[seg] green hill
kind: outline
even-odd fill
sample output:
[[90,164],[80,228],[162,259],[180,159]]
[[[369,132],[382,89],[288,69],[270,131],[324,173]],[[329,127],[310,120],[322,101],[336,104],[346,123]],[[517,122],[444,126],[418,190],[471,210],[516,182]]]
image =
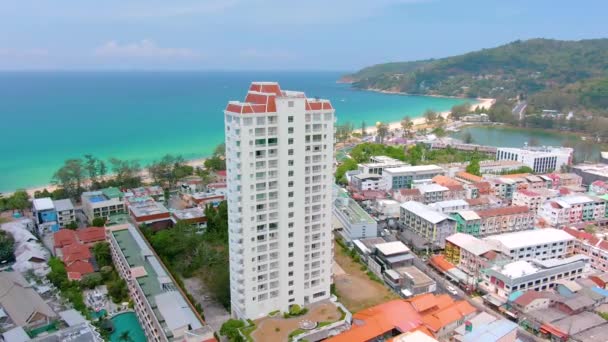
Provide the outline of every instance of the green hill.
[[575,41],[564,41],[544,39],[533,39],[525,41],[517,41],[501,46],[439,59],[381,64],[365,68],[351,75],[345,75],[344,80],[352,81],[353,87],[361,89],[372,89],[403,92],[414,94],[427,94],[470,97],[514,97],[520,94],[528,95],[546,92],[569,92],[578,104],[606,108],[606,94],[608,90],[608,39],[599,39]]

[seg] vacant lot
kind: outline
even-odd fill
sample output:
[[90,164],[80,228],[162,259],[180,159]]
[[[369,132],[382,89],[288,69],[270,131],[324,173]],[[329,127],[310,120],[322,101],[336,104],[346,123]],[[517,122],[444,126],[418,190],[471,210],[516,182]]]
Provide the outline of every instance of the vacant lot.
[[334,281],[338,297],[340,302],[353,313],[372,306],[385,302],[389,300],[398,298],[398,296],[392,292],[381,283],[371,280],[362,268],[362,264],[353,261],[351,257],[345,253],[340,245],[334,242],[335,260],[345,273],[334,275]]
[[338,308],[328,300],[327,300],[308,306],[308,313],[299,317],[290,318],[286,319],[281,317],[273,318],[263,318],[256,321],[256,329],[250,335],[254,341],[288,341],[290,333],[298,329],[300,321],[305,320],[316,322],[333,322],[339,320],[342,314]]

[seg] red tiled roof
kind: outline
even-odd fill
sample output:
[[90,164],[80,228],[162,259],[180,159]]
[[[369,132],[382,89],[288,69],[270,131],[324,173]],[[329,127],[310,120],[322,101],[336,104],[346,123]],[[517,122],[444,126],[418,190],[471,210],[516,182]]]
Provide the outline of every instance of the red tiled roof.
[[97,242],[105,240],[105,228],[101,227],[87,227],[89,228],[80,229],[76,231],[76,235],[77,235],[79,240],[83,243],[90,243]]
[[60,248],[73,244],[77,242],[76,237],[76,235],[74,231],[69,229],[62,229],[57,232],[53,234],[54,242],[54,247],[56,248]]
[[419,189],[415,188],[416,189],[400,189],[399,192],[401,195],[406,196],[420,195],[421,193]]
[[489,199],[485,197],[480,197],[476,198],[470,199],[465,199],[465,200],[470,206],[474,206],[487,204],[489,203]]
[[69,274],[73,274],[74,276],[79,275],[81,275],[76,278],[80,279],[82,275],[84,275],[95,272],[93,267],[92,264],[87,261],[78,260],[66,265],[66,272]]
[[528,206],[511,206],[507,207],[495,208],[489,209],[476,211],[477,215],[481,217],[489,217],[509,215],[521,214],[530,212]]
[[63,260],[66,264],[78,260],[89,260],[92,256],[88,246],[80,244],[73,244],[62,248]]
[[454,185],[445,185],[445,187],[449,189],[451,191],[463,191],[464,189],[464,187],[462,185],[458,184]]
[[433,176],[432,181],[437,184],[448,187],[448,185],[461,185],[461,182],[453,178],[446,176],[442,175],[438,175],[434,177]]

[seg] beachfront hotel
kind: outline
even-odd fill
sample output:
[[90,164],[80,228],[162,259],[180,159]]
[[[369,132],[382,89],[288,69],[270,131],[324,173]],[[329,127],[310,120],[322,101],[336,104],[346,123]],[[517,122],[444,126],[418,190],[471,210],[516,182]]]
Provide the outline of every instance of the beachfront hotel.
[[231,297],[232,315],[238,318],[256,319],[276,310],[287,311],[292,304],[304,305],[330,298],[332,256],[332,238],[331,234],[332,198],[331,194],[335,111],[328,100],[307,98],[303,92],[282,90],[276,82],[252,82],[244,102],[230,101],[225,110],[225,132],[229,218]]
[[127,283],[131,297],[134,302],[134,309],[148,341],[160,342],[171,341],[197,342],[202,341],[214,341],[213,332],[203,321],[181,291],[159,258],[153,251],[137,228],[130,224],[122,224],[106,228],[106,238],[110,245],[112,257],[115,266],[119,274]]

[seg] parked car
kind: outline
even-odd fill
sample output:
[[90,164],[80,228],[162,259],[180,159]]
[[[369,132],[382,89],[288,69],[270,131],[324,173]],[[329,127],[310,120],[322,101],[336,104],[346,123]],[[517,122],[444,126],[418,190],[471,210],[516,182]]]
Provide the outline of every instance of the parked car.
[[456,296],[458,293],[454,287],[450,285],[451,286],[447,286],[446,289],[450,294],[451,292],[451,294]]

